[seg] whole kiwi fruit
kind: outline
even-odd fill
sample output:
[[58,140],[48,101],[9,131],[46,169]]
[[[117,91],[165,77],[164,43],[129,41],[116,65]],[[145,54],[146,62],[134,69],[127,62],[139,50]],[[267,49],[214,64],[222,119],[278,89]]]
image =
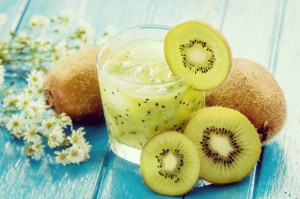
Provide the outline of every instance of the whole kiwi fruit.
[[83,50],[61,59],[56,62],[47,75],[44,85],[43,90],[47,103],[56,113],[60,113],[64,112],[71,117],[73,121],[88,124],[96,124],[103,120],[103,113],[98,82],[96,64],[96,59],[99,49],[95,47]]
[[282,127],[284,123],[286,115],[286,106],[284,94],[282,90],[270,72],[261,65],[253,61],[241,58],[235,58],[232,63],[232,67],[229,75],[222,85],[213,90],[206,93],[206,106],[222,106],[235,109],[239,111],[247,117],[253,124],[256,128],[259,134],[261,142],[264,144],[276,135]]

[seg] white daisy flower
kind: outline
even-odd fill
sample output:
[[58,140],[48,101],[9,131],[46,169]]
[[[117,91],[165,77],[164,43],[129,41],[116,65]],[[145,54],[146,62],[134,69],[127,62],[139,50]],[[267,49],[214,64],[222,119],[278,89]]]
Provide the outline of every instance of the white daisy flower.
[[35,88],[32,86],[28,86],[23,89],[24,93],[25,93],[31,96],[34,96],[35,92]]
[[67,42],[64,40],[61,41],[57,44],[54,46],[55,55],[60,56],[58,57],[62,57],[66,56],[67,52]]
[[14,107],[16,103],[18,100],[18,96],[14,94],[11,94],[7,95],[7,96],[3,98],[3,105],[4,107],[8,107],[10,108]]
[[68,150],[63,150],[61,151],[55,151],[54,154],[56,155],[55,159],[57,164],[63,164],[64,166],[68,164],[70,164],[70,160],[68,158]]
[[39,39],[40,44],[44,46],[47,45],[51,45],[53,41],[52,40],[52,39],[47,37],[43,37]]
[[37,44],[40,46],[37,46],[41,49],[46,50],[50,50],[52,46],[51,47],[52,41],[50,38],[43,37],[39,37],[41,38],[36,39]]
[[26,111],[27,111],[29,117],[38,117],[38,116],[43,114],[47,109],[47,107],[44,99],[40,97],[39,96],[36,100],[32,101]]
[[28,75],[27,79],[26,79],[29,85],[29,87],[32,86],[36,86],[37,88],[41,88],[43,85],[45,77],[45,75],[42,71],[34,70],[36,69],[32,70],[30,74]]
[[85,142],[81,144],[80,147],[82,149],[84,153],[84,161],[88,160],[90,157],[90,155],[89,154],[92,147],[89,143],[90,142]]
[[22,110],[30,106],[30,104],[32,100],[31,96],[25,93],[20,93],[22,94],[18,95],[17,99],[16,106],[18,109]]
[[4,82],[4,80],[5,70],[3,65],[0,65],[0,88]]
[[22,138],[28,142],[32,142],[35,143],[41,141],[41,137],[38,133],[38,129],[37,125],[33,123],[30,123],[25,126],[24,134],[24,138]]
[[42,145],[42,142],[40,141],[38,141],[34,143],[27,149],[27,155],[32,157],[33,159],[38,160],[44,155],[44,147],[46,146]]
[[83,131],[84,129],[85,128],[81,127],[80,128],[76,130],[72,130],[72,134],[66,138],[70,141],[70,143],[77,146],[81,146],[84,142],[85,144],[86,139],[84,138],[85,132]]
[[10,130],[10,134],[14,136],[14,137],[18,139],[22,139],[24,136],[24,132],[23,131],[19,131],[14,129],[11,131]]
[[54,129],[57,124],[57,120],[56,117],[52,116],[47,117],[45,120],[42,121],[41,126],[40,132],[44,134],[45,135],[49,135],[50,132]]
[[67,113],[62,113],[58,115],[57,118],[60,125],[64,128],[68,126],[71,126],[72,125],[72,121],[70,117],[67,115],[65,114]]
[[33,15],[30,19],[29,23],[29,27],[31,28],[40,27],[48,27],[49,23],[50,23],[50,19],[48,17],[40,15]]
[[83,149],[85,153],[89,153],[92,147],[89,143],[90,142],[85,142],[79,146]]
[[84,153],[82,149],[75,145],[74,145],[68,149],[68,159],[69,159],[71,163],[76,163],[78,164],[83,161],[85,157],[84,158]]
[[54,148],[60,145],[64,140],[65,134],[64,134],[62,129],[58,127],[56,127],[50,134],[49,132],[48,140],[48,144],[50,148]]
[[37,88],[34,90],[35,92],[36,97],[42,98],[46,97],[45,96],[43,92],[43,88]]
[[90,23],[86,22],[80,22],[80,23],[76,31],[77,34],[83,43],[89,43],[93,37],[95,33],[95,29]]
[[20,31],[17,35],[16,39],[15,40],[23,44],[24,45],[30,46],[35,42],[33,42],[31,37],[29,37],[27,33],[24,31]]
[[22,132],[24,128],[24,115],[22,114],[13,114],[9,120],[8,121],[6,125],[7,130],[10,131],[15,131]]
[[[4,49],[5,48],[7,47],[5,46],[11,42],[11,38],[10,37],[6,37],[4,38],[0,38],[0,48]],[[0,57],[0,65],[3,61]]]
[[62,11],[60,15],[60,17],[65,24],[66,22],[66,24],[70,22],[71,18],[74,14],[72,10],[71,9],[67,9],[63,11]]

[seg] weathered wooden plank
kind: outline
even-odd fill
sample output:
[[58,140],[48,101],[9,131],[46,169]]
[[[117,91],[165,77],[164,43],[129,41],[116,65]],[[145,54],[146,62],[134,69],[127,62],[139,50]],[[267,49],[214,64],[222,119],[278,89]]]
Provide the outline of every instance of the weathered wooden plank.
[[281,86],[285,94],[288,113],[286,123],[279,135],[275,140],[265,147],[265,150],[263,162],[256,188],[256,194],[257,198],[300,198],[300,187],[299,164],[300,142],[299,131],[300,113],[299,98],[300,94],[299,83],[300,70],[299,68],[300,62],[299,58],[300,52],[300,48],[298,44],[300,43],[299,35],[300,29],[300,15],[299,11],[300,6],[300,2],[295,0],[279,2],[281,7],[277,9],[277,26],[275,36],[273,43],[273,50],[270,59],[270,68],[278,82]]
[[[73,10],[74,14],[72,17],[72,23],[77,24],[82,21],[86,21],[92,24],[95,29],[96,35],[101,35],[107,26],[111,26],[115,28],[119,31],[130,27],[139,25],[144,24],[146,20],[149,15],[149,7],[150,9],[153,2],[149,0],[141,1],[134,0],[128,1],[112,0],[108,1],[102,0],[89,0],[85,1],[75,0],[66,0],[62,1],[56,0],[52,1],[42,0],[38,1],[34,0],[30,3],[29,8],[30,12],[26,12],[21,26],[22,26],[28,23],[31,15],[34,14],[41,14],[49,16],[52,16],[67,9]],[[44,7],[47,6],[47,9]]]
[[[223,16],[217,21],[220,29],[231,46],[233,57],[242,57],[250,59],[263,64],[267,67],[269,66],[270,58],[273,52],[274,43],[273,43],[277,34],[276,30],[278,29],[278,12],[282,7],[282,1],[264,1],[264,5],[257,1],[247,1],[243,2],[235,0],[228,0],[220,9],[227,9]],[[267,152],[262,152],[261,160],[248,177],[239,183],[222,187],[214,186],[213,185],[199,189],[200,190],[190,195],[196,198],[201,192],[201,196],[211,198],[252,198],[259,197],[261,196],[254,191],[258,188],[256,183],[260,178],[260,169],[271,168],[276,169],[277,164],[273,164],[265,160],[265,154],[268,153],[267,158],[270,158],[268,151],[277,150],[273,147],[267,146],[266,148]]]
[[[300,187],[297,155],[300,151],[296,127],[298,126],[300,109],[296,100],[300,93],[296,82],[299,75],[299,61],[296,56],[300,54],[298,45],[300,28],[299,23],[300,16],[297,10],[300,6],[296,0],[290,0],[286,2],[282,0],[266,0],[263,4],[257,0],[253,0],[245,2],[234,0],[204,1],[177,1],[140,1],[136,0],[126,1],[117,0],[107,1],[88,0],[90,1],[70,0],[60,1],[32,0],[29,5],[20,25],[22,28],[33,14],[41,14],[52,16],[67,8],[71,8],[76,12],[73,23],[84,19],[95,25],[96,33],[100,34],[109,24],[120,30],[139,24],[152,23],[172,26],[183,21],[193,19],[201,19],[221,30],[230,43],[234,57],[243,57],[252,59],[263,64],[273,70],[275,75],[286,94],[289,114],[286,126],[278,137],[264,148],[263,158],[257,169],[248,177],[240,183],[224,186],[217,186],[213,185],[195,188],[186,198],[233,198],[299,198]],[[107,132],[104,124],[96,127],[87,127],[89,134],[88,138],[93,146],[90,160],[85,164],[64,167],[53,164],[53,159],[44,159],[40,162],[35,162],[28,159],[23,155],[24,149],[19,141],[13,140],[0,129],[0,198],[91,198],[168,198],[153,193],[143,184],[138,167],[115,156],[107,148]],[[0,13],[5,3],[7,10],[13,10],[11,2],[25,2],[23,1],[0,1]],[[9,19],[8,23],[10,27],[14,20]],[[11,28],[5,26],[5,31],[9,32]]]
[[15,31],[18,25],[18,23],[21,18],[22,17],[27,5],[29,1],[30,0],[14,0],[8,1],[2,0],[4,1],[0,1],[0,13],[4,13],[7,14],[7,21],[5,25],[3,26],[1,31],[0,32],[0,37],[3,38],[7,37],[11,31]]
[[259,1],[253,0],[243,2],[236,0],[229,0],[228,5],[228,11],[226,12],[225,19],[222,31],[227,39],[232,49],[232,53],[233,57],[241,57],[251,59],[264,65],[268,66],[272,48],[273,43],[272,39],[274,35],[274,28],[276,28],[276,14],[281,1],[279,0],[266,0],[263,4]]
[[[21,141],[11,139],[6,132],[0,129],[1,148],[0,157],[0,198],[92,198],[99,178],[99,174],[107,147],[107,135],[105,126],[103,125],[100,127],[86,127],[87,131],[89,134],[87,138],[90,142],[93,148],[90,154],[91,156],[88,162],[78,165],[63,166],[54,164],[54,158],[49,155],[38,162],[28,159],[25,154],[24,148]],[[49,154],[53,151],[48,150]]]
[[[0,128],[0,198],[92,198],[98,182],[103,160],[107,149],[108,139],[106,129],[104,123],[99,126],[85,126],[88,133],[87,139],[93,147],[90,160],[88,162],[78,165],[71,165],[66,167],[54,164],[54,157],[49,155],[38,162],[31,160],[26,157],[22,141],[11,139],[7,132]],[[13,25],[13,18],[8,21],[9,26],[5,27],[8,33],[13,28],[18,27],[21,29],[26,25],[33,14],[42,14],[48,16],[55,16],[70,5],[73,6],[75,12],[78,5],[80,8],[84,1],[55,1],[31,1],[28,5],[25,15],[18,17],[20,13],[13,13],[14,9],[13,4],[16,3],[16,8],[26,1],[1,1],[1,5],[7,5],[8,13],[17,17],[16,20],[22,19],[20,24]],[[96,2],[90,1],[89,3],[93,4]],[[75,16],[81,18],[80,14]],[[47,152],[53,153],[53,151],[49,150]],[[90,10],[82,7],[83,9]]]

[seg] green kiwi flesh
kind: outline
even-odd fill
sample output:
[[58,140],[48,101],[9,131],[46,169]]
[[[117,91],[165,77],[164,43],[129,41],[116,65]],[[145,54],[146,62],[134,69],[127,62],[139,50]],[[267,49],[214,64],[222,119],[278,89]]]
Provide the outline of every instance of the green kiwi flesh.
[[220,85],[226,78],[229,73],[231,65],[231,51],[229,46],[223,36],[216,30],[210,26],[204,23],[196,21],[188,21],[176,26],[167,33],[164,43],[164,51],[167,62],[174,75],[185,77],[186,80],[192,83],[195,89],[204,91],[213,89]]
[[261,144],[255,128],[245,116],[236,110],[222,107],[208,107],[200,110],[194,114],[185,127],[184,133],[188,138],[194,142],[197,147],[199,153],[201,165],[200,170],[200,177],[209,182],[216,184],[224,184],[238,182],[245,178],[252,170],[260,157],[261,149]]
[[142,149],[140,161],[140,169],[145,184],[152,190],[157,193],[164,195],[175,196],[184,194],[191,190],[196,183],[199,177],[200,164],[198,152],[195,146],[187,137],[180,133],[173,131],[169,131],[157,135],[150,139]]

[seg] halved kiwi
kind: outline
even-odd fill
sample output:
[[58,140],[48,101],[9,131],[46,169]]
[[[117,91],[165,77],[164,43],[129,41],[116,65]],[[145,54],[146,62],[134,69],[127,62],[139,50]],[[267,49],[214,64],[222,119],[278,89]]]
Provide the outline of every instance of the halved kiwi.
[[194,114],[185,127],[184,134],[196,144],[199,153],[201,165],[200,170],[200,177],[209,182],[217,184],[226,184],[240,181],[246,177],[251,172],[259,158],[261,151],[261,144],[255,128],[245,116],[236,110],[222,107],[210,107],[208,108],[204,108]]
[[183,23],[176,26],[167,33],[164,43],[164,51],[167,62],[174,75],[185,77],[187,81],[190,81],[193,85],[195,89],[204,91],[213,89],[220,85],[226,78],[230,70],[231,62],[231,51],[229,46],[223,36],[216,30],[209,25],[202,22],[194,21],[190,21]]
[[199,158],[197,150],[195,146],[187,137],[180,133],[171,131],[156,135],[150,139],[142,149],[140,161],[140,168],[143,179],[146,185],[155,192],[164,195],[175,196],[184,194],[193,188],[197,181],[199,176],[200,166]]

